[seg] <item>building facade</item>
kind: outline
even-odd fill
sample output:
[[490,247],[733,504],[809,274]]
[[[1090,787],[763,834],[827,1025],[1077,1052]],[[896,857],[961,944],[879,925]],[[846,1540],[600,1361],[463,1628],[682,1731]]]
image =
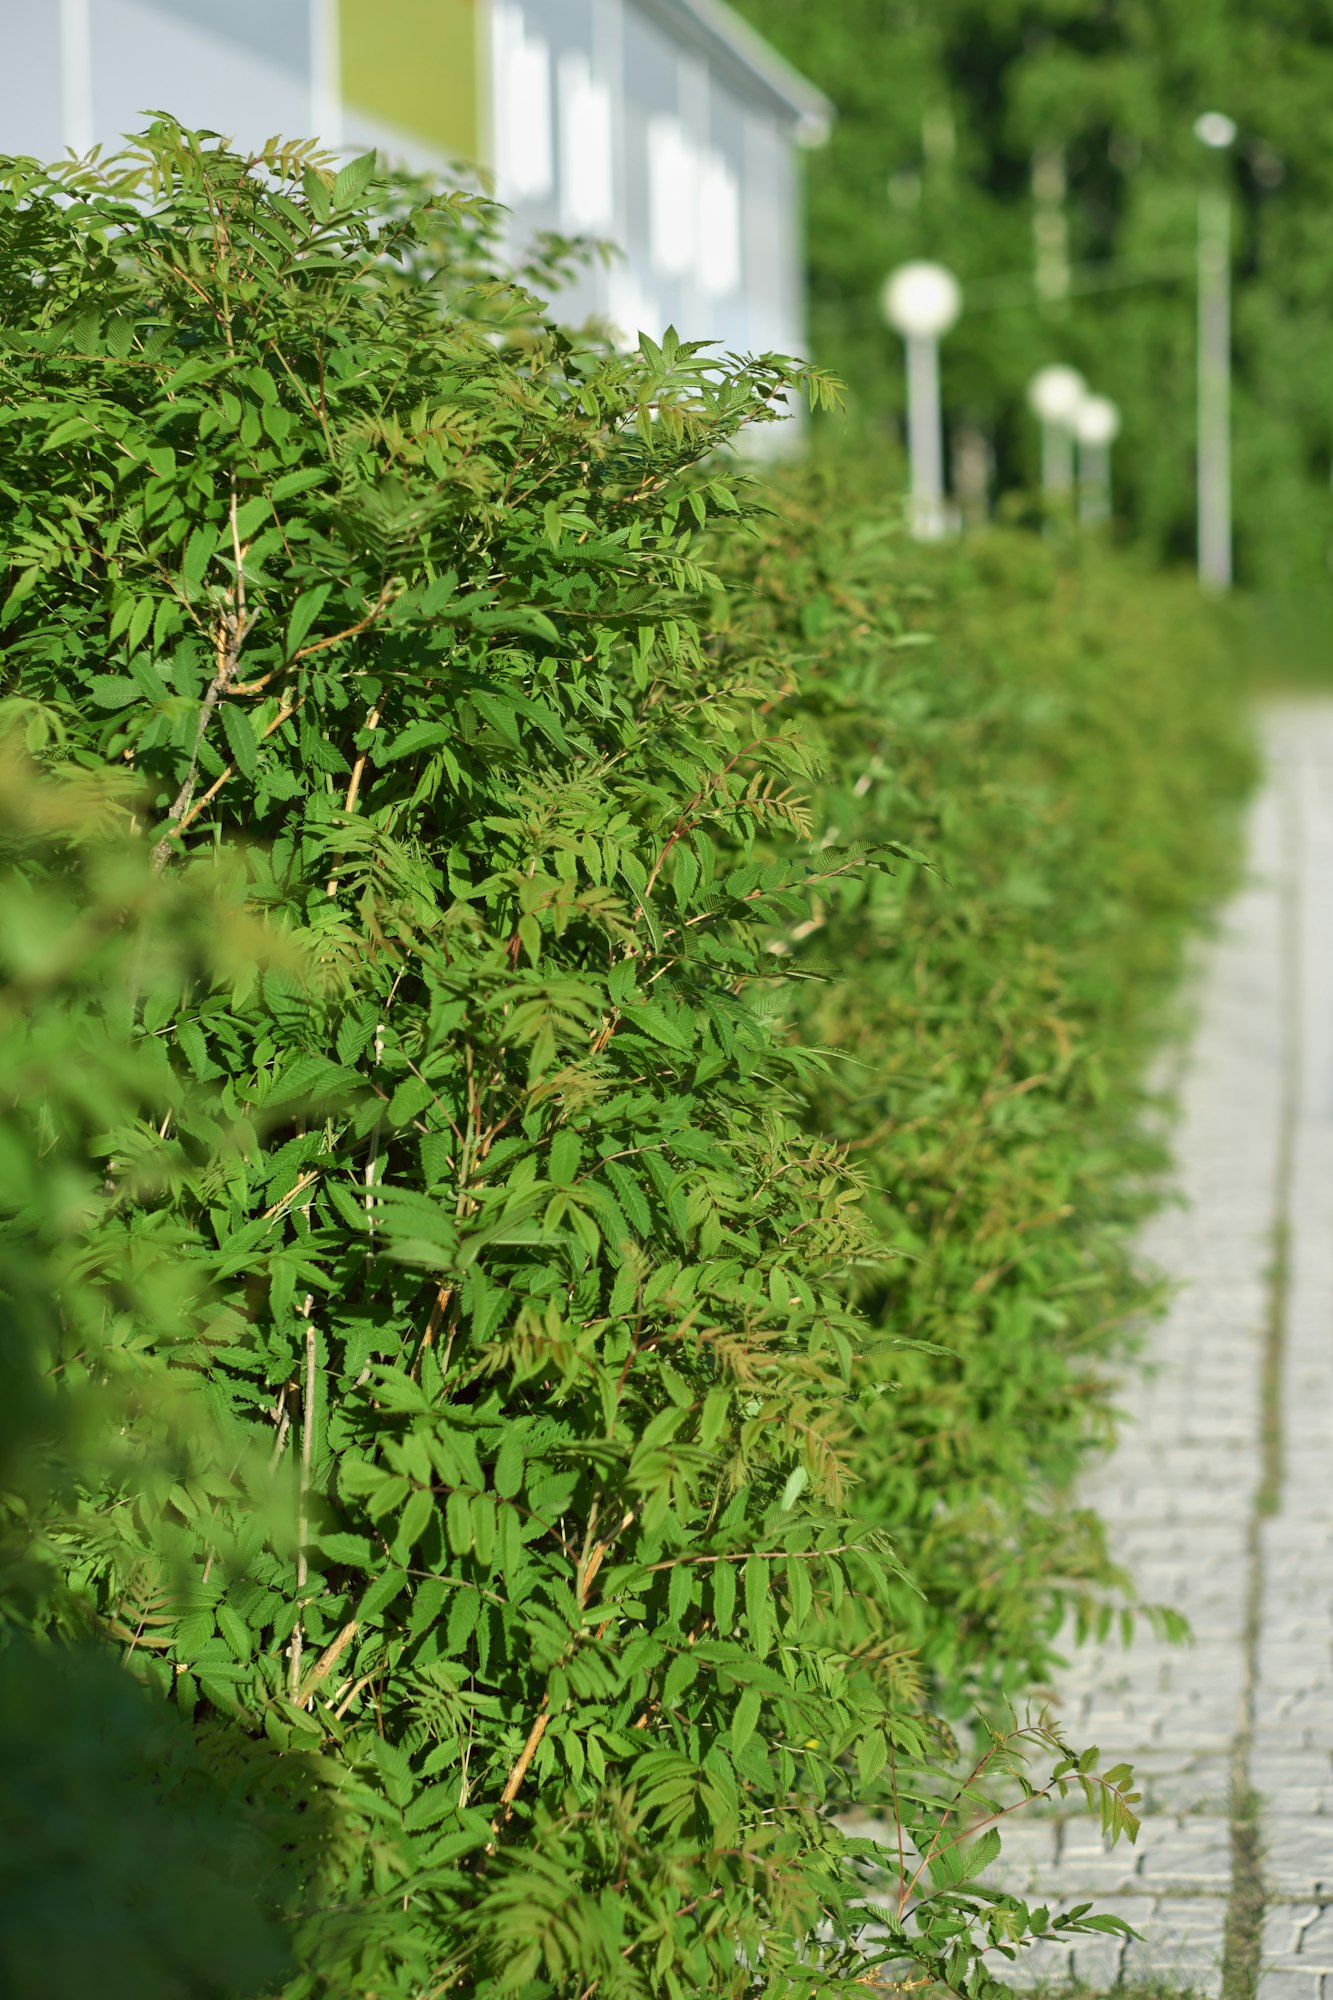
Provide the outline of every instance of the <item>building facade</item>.
[[674,325],[737,350],[799,352],[804,341],[799,245],[799,148],[823,139],[831,117],[827,102],[718,0],[0,0],[0,151],[50,158],[115,146],[156,108],[245,144],[315,134],[350,154],[376,146],[390,159],[443,176],[482,174],[511,212],[507,227],[515,251],[539,229],[609,239],[620,255],[586,270],[557,304],[575,322],[595,312],[629,335]]

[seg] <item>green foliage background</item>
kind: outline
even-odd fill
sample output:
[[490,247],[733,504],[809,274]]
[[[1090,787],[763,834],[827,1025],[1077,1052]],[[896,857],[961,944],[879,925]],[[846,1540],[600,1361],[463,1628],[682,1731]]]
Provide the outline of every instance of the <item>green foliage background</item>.
[[[1189,561],[1194,552],[1195,240],[1198,192],[1214,174],[1234,193],[1235,368],[1234,475],[1238,573],[1245,583],[1284,594],[1326,591],[1333,534],[1333,375],[1327,362],[1328,270],[1333,254],[1333,160],[1321,111],[1333,82],[1333,21],[1317,0],[1265,7],[1223,0],[939,0],[927,7],[910,0],[739,0],[740,10],[832,98],[839,112],[829,145],[806,160],[813,351],[851,383],[860,420],[881,436],[902,407],[900,346],[879,319],[876,300],[886,272],[909,256],[939,257],[961,276],[969,309],[944,346],[944,394],[955,425],[971,424],[996,452],[1000,490],[1036,484],[1036,430],[1023,405],[1026,381],[1042,362],[1069,359],[1122,407],[1125,428],[1114,454],[1118,512],[1157,554]],[[1032,162],[1043,153],[1063,160],[1071,297],[1040,307],[1036,295]],[[1210,156],[1193,136],[1194,119],[1212,108],[1229,112],[1241,129],[1232,155]]]
[[[1057,1491],[1106,1417],[1097,1369],[1138,1300],[1122,1246],[1138,1202],[1140,1070],[1191,925],[1225,881],[1246,759],[1234,688],[1194,602],[1145,581],[1173,671],[1146,657],[1100,556],[1011,542],[910,565],[849,467],[760,487],[717,449],[815,376],[773,357],[719,362],[674,337],[623,358],[552,327],[525,286],[491,273],[485,205],[416,197],[295,147],[246,162],[163,123],[127,161],[59,175],[11,162],[1,202],[5,703],[1,1287],[15,1328],[0,1445],[0,1601],[17,1712],[44,1736],[43,1648],[61,1648],[72,1757],[99,1773],[99,1810],[71,1825],[61,1784],[8,1798],[0,1838],[34,1881],[73,1870],[89,1887],[61,1942],[63,1991],[82,1991],[121,1915],[136,1976],[183,1994],[829,1994],[861,1986],[875,1960],[984,1995],[1024,1939],[1118,1920],[1032,1909],[975,1884],[999,1837],[978,1827],[1034,1790],[1080,1788],[1110,1834],[1134,1830],[1129,1773],[1001,1716],[970,1778],[952,1734],[962,1708],[1039,1680],[1061,1617],[1123,1602],[1091,1522],[1066,1518]],[[130,1910],[94,1842],[109,1818],[169,1847],[163,1817],[211,1867],[219,1897],[163,1867]],[[32,1931],[5,1929],[10,1988],[32,1985]],[[849,1812],[889,1829],[885,1846],[846,1832]]]

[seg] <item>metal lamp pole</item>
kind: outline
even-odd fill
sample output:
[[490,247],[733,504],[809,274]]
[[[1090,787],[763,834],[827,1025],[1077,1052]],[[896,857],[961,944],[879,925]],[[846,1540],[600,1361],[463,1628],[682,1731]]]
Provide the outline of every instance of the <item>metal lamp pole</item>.
[[956,322],[963,301],[958,281],[942,266],[927,262],[913,262],[898,268],[886,282],[880,299],[884,318],[903,337],[906,352],[909,456],[911,475],[911,517],[914,536],[922,541],[940,539],[948,531],[944,497],[944,447],[939,375],[939,340]]
[[[1198,570],[1201,583],[1212,591],[1227,592],[1232,582],[1230,423],[1230,199],[1220,176],[1200,190],[1198,221]],[[1236,124],[1222,112],[1201,115],[1194,125],[1195,136],[1209,149],[1222,153],[1234,143]]]
[[1043,492],[1048,501],[1061,504],[1068,503],[1074,484],[1074,428],[1078,412],[1087,394],[1085,380],[1077,370],[1062,364],[1053,364],[1039,370],[1029,383],[1028,401],[1041,426],[1041,479]]
[[1107,520],[1111,512],[1110,448],[1120,430],[1120,412],[1110,399],[1097,395],[1087,395],[1080,405],[1075,421],[1075,433],[1079,449],[1079,519],[1082,524],[1089,525]]

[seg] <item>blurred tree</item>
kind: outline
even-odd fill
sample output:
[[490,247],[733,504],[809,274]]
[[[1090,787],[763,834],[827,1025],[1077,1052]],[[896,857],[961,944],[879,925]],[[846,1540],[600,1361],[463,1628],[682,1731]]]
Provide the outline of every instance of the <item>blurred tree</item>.
[[[957,433],[990,442],[1002,489],[1036,480],[1036,439],[1022,399],[1029,374],[1044,361],[1067,358],[1123,407],[1126,427],[1116,455],[1117,510],[1162,556],[1190,560],[1194,551],[1195,239],[1198,190],[1216,172],[1233,190],[1236,294],[1234,464],[1238,573],[1245,582],[1286,590],[1326,583],[1333,535],[1333,370],[1324,357],[1328,272],[1333,256],[1333,158],[1320,113],[1333,87],[1333,9],[1327,0],[1282,0],[1261,10],[1248,0],[1006,0],[850,0],[737,0],[759,27],[836,101],[840,116],[828,149],[811,157],[809,173],[811,332],[815,353],[849,380],[858,417],[873,438],[896,439],[902,395],[898,346],[879,321],[876,296],[885,271],[909,256],[939,256],[963,279],[969,308],[945,349],[946,396]],[[1209,156],[1192,134],[1195,117],[1217,107],[1236,119],[1240,135],[1230,155]]]

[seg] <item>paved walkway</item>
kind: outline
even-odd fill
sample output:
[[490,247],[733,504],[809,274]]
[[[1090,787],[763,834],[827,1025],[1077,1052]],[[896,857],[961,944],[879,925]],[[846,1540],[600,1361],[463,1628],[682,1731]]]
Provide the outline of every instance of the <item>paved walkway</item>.
[[1059,1685],[1059,1710],[1077,1747],[1098,1743],[1107,1761],[1130,1760],[1145,1783],[1144,1823],[1137,1846],[1105,1851],[1092,1820],[1082,1816],[1014,1824],[993,1880],[1061,1906],[1084,1899],[1127,1917],[1144,1941],[1093,1938],[1032,1953],[1013,1976],[1057,1986],[1168,1985],[1233,2000],[1333,2000],[1333,703],[1274,706],[1264,721],[1270,777],[1251,814],[1249,874],[1206,958],[1196,1034],[1185,1070],[1176,1152],[1185,1207],[1165,1211],[1149,1229],[1145,1252],[1181,1283],[1176,1303],[1151,1336],[1145,1373],[1124,1384],[1122,1441],[1086,1489],[1145,1598],[1183,1610],[1195,1632],[1192,1646],[1168,1647],[1144,1631],[1128,1653],[1116,1645],[1080,1649]]

